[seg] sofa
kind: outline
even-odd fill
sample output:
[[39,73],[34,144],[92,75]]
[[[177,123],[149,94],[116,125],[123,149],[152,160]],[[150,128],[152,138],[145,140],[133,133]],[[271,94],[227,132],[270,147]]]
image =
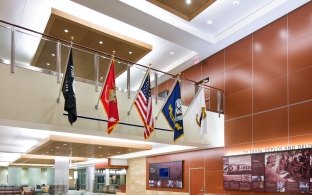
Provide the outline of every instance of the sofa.
[[20,186],[0,186],[0,194],[13,195],[18,195],[22,194],[22,190]]

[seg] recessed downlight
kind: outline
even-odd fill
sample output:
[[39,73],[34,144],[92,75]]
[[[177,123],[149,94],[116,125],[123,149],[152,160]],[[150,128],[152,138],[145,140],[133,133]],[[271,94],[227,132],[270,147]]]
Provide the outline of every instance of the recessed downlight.
[[189,4],[187,5],[191,4],[192,1],[190,0],[186,0],[186,4]]
[[234,2],[233,0],[233,5],[236,6],[238,6],[240,3],[240,1],[236,0]]
[[170,55],[174,55],[175,54],[174,51],[170,51],[169,53]]
[[100,146],[97,148],[101,149],[103,147]]
[[99,41],[99,44],[103,44],[103,41]]
[[132,51],[129,51],[130,56],[132,53]]
[[68,29],[64,29],[64,32],[67,33],[70,31]]
[[213,21],[211,20],[207,20],[207,22],[205,23],[209,24],[213,24]]
[[62,145],[67,146],[67,144],[65,143]]
[[47,66],[50,66],[50,63],[46,63]]
[[54,57],[55,57],[55,54],[54,53],[50,54]]

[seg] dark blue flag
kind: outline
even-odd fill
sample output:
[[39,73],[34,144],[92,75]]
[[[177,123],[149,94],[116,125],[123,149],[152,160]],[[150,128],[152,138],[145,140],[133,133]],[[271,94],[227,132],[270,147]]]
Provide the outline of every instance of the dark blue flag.
[[174,141],[175,141],[180,138],[184,135],[183,126],[183,119],[182,106],[181,99],[180,86],[179,82],[176,82],[176,83],[162,110],[162,112],[164,115],[171,128],[174,132]]
[[63,82],[62,91],[65,100],[64,109],[64,110],[68,112],[68,119],[71,124],[75,122],[77,119],[76,100],[75,94],[75,90],[74,81],[75,83],[74,74],[74,67],[72,53],[72,49],[70,49],[70,53],[67,65],[67,68],[65,73],[65,77]]

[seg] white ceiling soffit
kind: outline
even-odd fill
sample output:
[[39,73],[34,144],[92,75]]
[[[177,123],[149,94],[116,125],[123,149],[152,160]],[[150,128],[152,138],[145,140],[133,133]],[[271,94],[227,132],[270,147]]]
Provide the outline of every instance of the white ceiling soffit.
[[[233,5],[234,0],[218,0],[195,18],[192,21],[188,22],[144,0],[129,1],[129,0],[110,1],[94,0],[89,1],[81,0],[71,0],[94,10],[135,27],[188,49],[193,52],[199,54],[183,62],[169,71],[172,73],[177,73],[186,69],[193,65],[195,61],[202,60],[269,23],[284,15],[309,1],[310,0],[240,0],[237,6]],[[215,21],[210,26],[206,23],[208,19]],[[158,69],[159,63],[155,63]],[[161,54],[157,56],[161,59]],[[165,66],[170,66],[167,62]]]

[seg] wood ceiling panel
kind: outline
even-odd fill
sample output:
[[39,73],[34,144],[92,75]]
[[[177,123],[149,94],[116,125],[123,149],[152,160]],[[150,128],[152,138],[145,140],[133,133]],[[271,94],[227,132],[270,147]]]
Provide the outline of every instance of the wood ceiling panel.
[[216,1],[214,0],[192,0],[191,4],[186,4],[186,1],[184,0],[147,0],[150,2],[184,19],[188,21],[190,21],[213,3]]
[[[51,14],[44,33],[61,39],[70,41],[72,36],[74,39],[74,43],[106,53],[111,55],[114,50],[116,56],[127,61],[136,62],[139,60],[152,50],[151,46],[139,41],[133,39],[110,31],[101,27],[95,26],[92,24],[54,9],[52,9],[52,14]],[[90,51],[83,50],[74,46],[73,49],[73,59],[75,67],[75,76],[85,79],[94,80],[94,54]],[[41,68],[56,71],[56,56],[51,54],[56,54],[56,47],[57,43],[53,41],[48,41],[42,38],[31,64]],[[62,45],[61,50],[61,71],[64,72],[67,61],[69,51],[69,47]],[[100,58],[99,77],[105,77],[107,71],[109,66],[110,59],[106,59]],[[118,76],[127,69],[126,63],[115,63],[115,74]],[[69,32],[67,33],[63,32],[66,28]],[[99,40],[104,43],[100,45]],[[104,81],[99,79],[100,83]],[[132,54],[128,54],[131,50]],[[116,60],[117,62],[122,60]]]
[[[13,162],[12,165],[16,164],[17,165],[49,165],[54,166],[55,162],[55,156],[41,155],[22,155],[21,157]],[[73,163],[82,162],[87,160],[87,158],[81,158],[74,157],[68,159]]]
[[81,138],[77,139],[64,137],[60,136],[50,136],[49,139],[45,140],[29,152],[29,154],[38,155],[66,156],[74,157],[95,158],[107,158],[111,156],[126,154],[140,151],[152,149],[151,145],[143,144],[132,144],[121,142],[116,142],[93,140],[85,139]]

